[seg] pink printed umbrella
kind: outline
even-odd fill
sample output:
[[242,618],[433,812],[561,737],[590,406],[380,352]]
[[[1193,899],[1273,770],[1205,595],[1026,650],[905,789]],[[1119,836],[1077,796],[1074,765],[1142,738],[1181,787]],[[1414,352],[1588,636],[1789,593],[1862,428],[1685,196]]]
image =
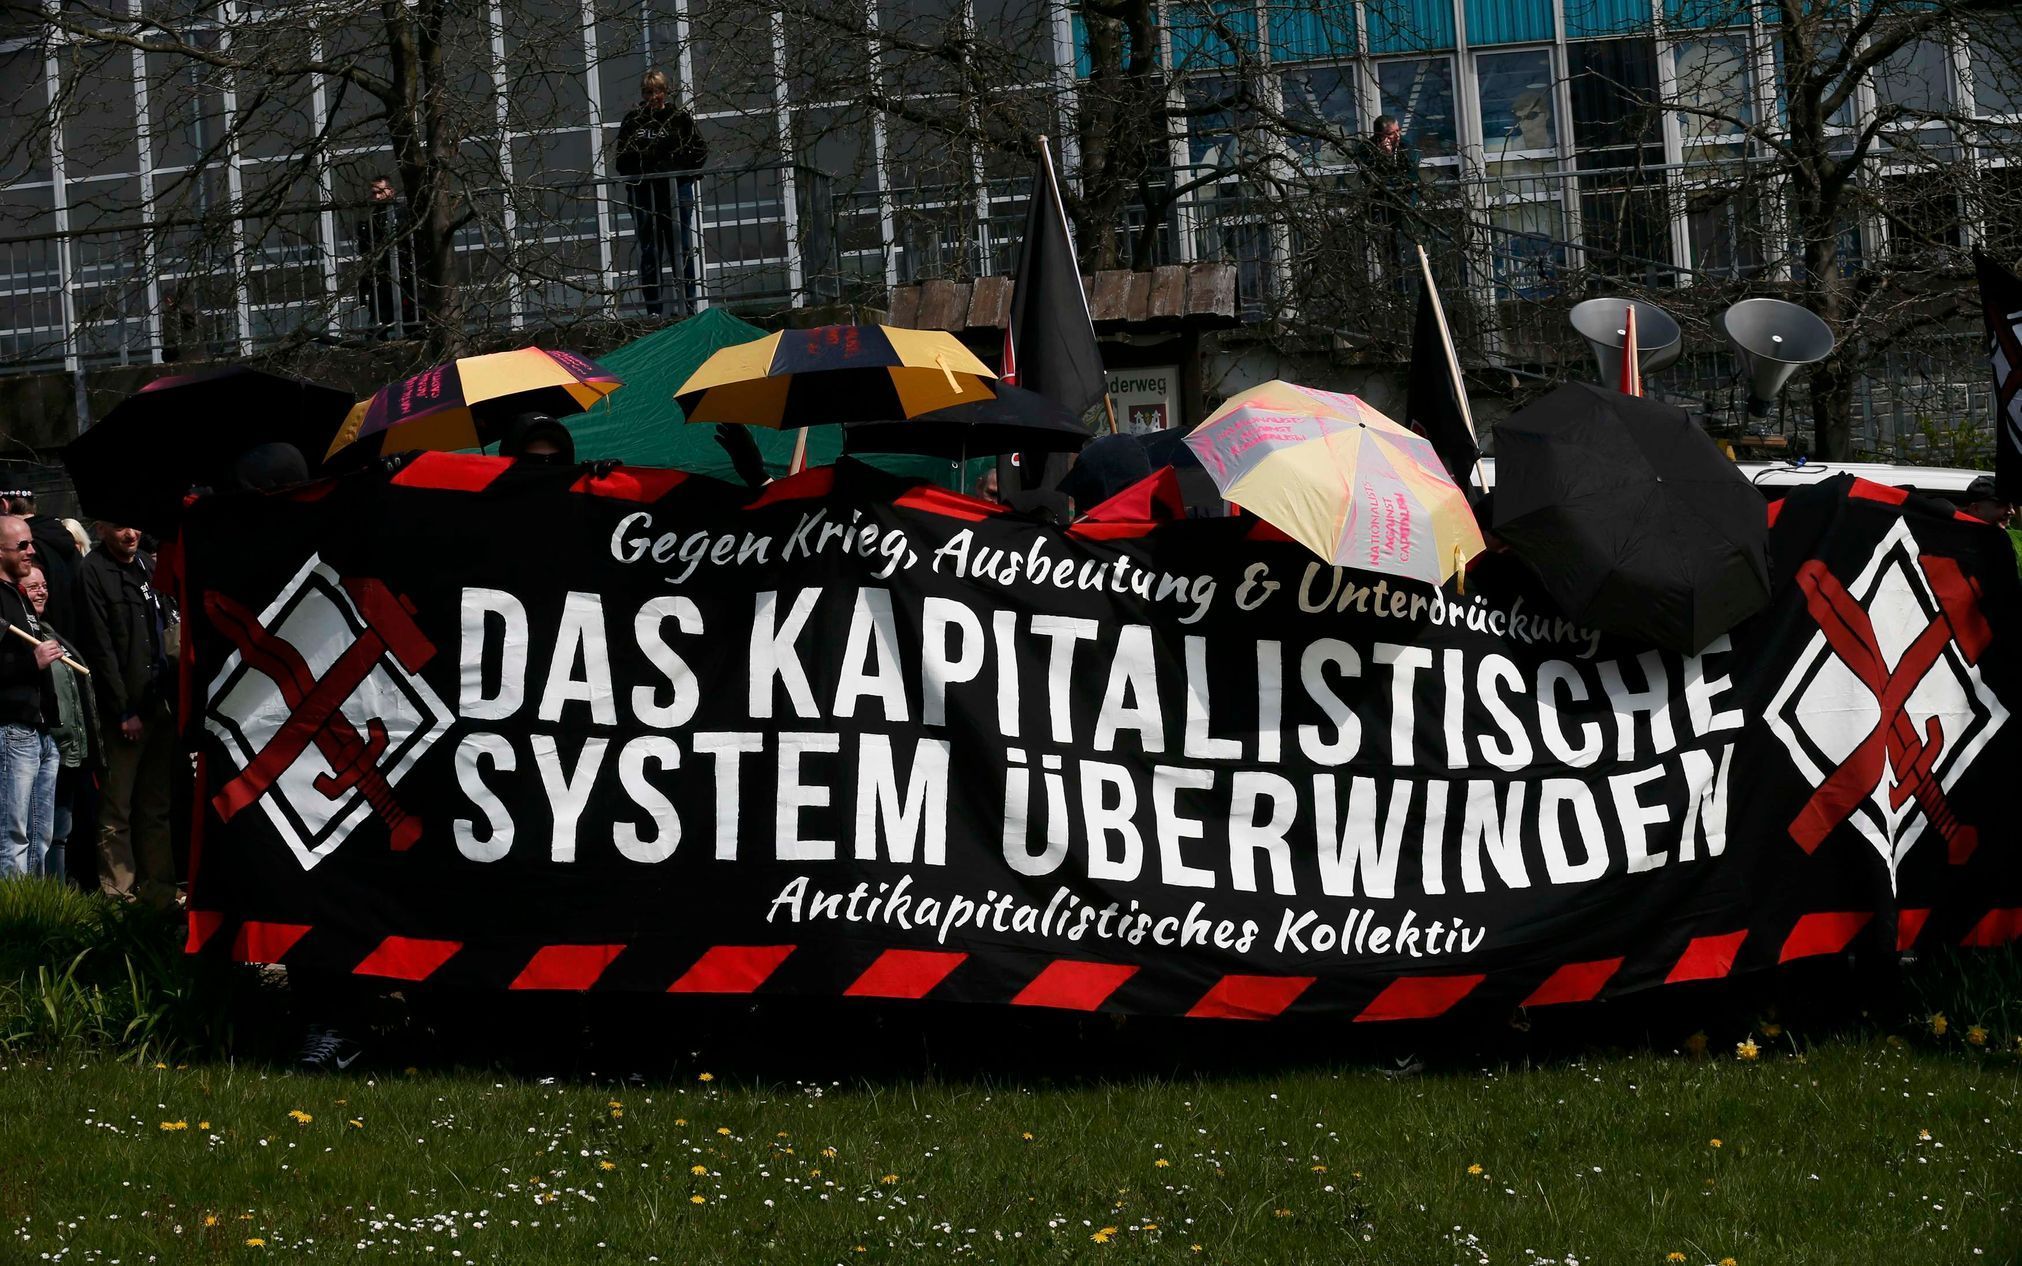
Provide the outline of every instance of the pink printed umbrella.
[[1351,395],[1321,391],[1274,380],[1232,399],[1185,438],[1225,498],[1253,512],[1330,563],[1440,585],[1485,547],[1468,503],[1427,441]]

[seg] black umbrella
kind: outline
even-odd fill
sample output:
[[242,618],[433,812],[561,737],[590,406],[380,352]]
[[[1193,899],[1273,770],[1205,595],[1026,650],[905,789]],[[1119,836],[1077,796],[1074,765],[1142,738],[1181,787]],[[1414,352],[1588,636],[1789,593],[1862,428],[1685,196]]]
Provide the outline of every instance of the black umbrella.
[[86,515],[162,534],[171,533],[179,517],[183,496],[193,485],[221,489],[237,486],[236,462],[256,447],[279,444],[299,450],[304,471],[315,467],[354,402],[348,393],[291,376],[240,366],[157,379],[121,402],[65,449],[63,455]]
[[1590,626],[1693,654],[1766,604],[1769,595],[1764,498],[1680,408],[1580,382],[1564,385],[1495,427],[1494,530],[1534,569],[1564,612]]
[[1077,452],[1091,437],[1076,416],[1046,397],[1012,386],[996,384],[994,397],[936,410],[905,421],[852,422],[844,426],[844,453],[908,453],[956,460],[1013,452]]

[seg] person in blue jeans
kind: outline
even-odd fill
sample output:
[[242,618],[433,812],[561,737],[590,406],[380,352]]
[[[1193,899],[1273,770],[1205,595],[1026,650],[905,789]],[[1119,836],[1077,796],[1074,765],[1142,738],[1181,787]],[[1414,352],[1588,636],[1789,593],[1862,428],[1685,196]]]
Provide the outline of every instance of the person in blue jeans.
[[616,169],[627,180],[626,187],[638,245],[638,264],[642,299],[649,315],[661,316],[660,273],[664,266],[676,275],[682,288],[682,312],[691,312],[699,294],[693,227],[697,181],[671,173],[695,171],[707,161],[707,146],[691,116],[669,100],[669,83],[663,71],[651,70],[641,80],[641,103],[623,116],[616,142]]
[[[11,628],[0,628],[0,878],[44,874],[54,823],[55,787],[60,764],[56,741],[50,730],[58,709],[52,667],[62,655],[61,645],[46,635],[23,587],[34,567],[34,546],[29,525],[16,515],[0,515],[0,621]],[[32,644],[13,630],[24,632],[40,644]]]
[[[56,710],[53,717],[44,716],[59,756],[51,834],[42,874],[67,880],[66,847],[77,816],[75,809],[88,781],[103,762],[99,758],[99,739],[92,684],[69,666],[59,663],[48,671],[55,688]],[[48,619],[52,589],[41,565],[32,566],[22,589],[42,627],[44,638],[57,641],[70,661],[83,662],[83,653]]]

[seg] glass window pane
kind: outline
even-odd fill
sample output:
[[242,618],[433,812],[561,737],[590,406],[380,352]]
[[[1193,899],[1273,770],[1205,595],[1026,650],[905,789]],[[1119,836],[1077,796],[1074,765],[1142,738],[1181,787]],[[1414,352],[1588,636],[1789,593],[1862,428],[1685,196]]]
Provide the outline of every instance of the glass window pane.
[[1752,66],[1747,36],[1714,36],[1683,42],[1674,48],[1675,104],[1681,107],[1677,113],[1685,160],[1689,162],[1707,155],[1710,146],[1716,156],[1725,156],[1728,147],[1723,143],[1739,136],[1754,123],[1755,105]]
[[[1661,125],[1657,111],[1651,107],[1657,98],[1655,44],[1646,38],[1579,42],[1567,46],[1568,72],[1575,145],[1582,151],[1590,148],[1661,144]],[[1604,165],[1582,161],[1582,165]]]
[[1478,54],[1475,61],[1482,116],[1483,147],[1492,162],[1498,155],[1550,156],[1556,151],[1557,135],[1550,55],[1548,49]]
[[46,130],[47,83],[43,56],[37,48],[28,47],[0,54],[0,187],[20,181],[47,181],[51,177]]
[[1921,39],[1906,44],[1877,66],[1873,75],[1873,88],[1878,106],[1896,105],[1907,110],[1937,112],[1948,110],[1954,97],[1954,78],[1949,51],[1943,44],[1933,40]]
[[1975,113],[1982,117],[2022,117],[2022,15],[2011,13],[1996,16],[1970,29],[1967,35],[1972,67]]
[[1291,152],[1304,158],[1310,167],[1339,168],[1351,162],[1351,147],[1361,130],[1356,92],[1357,73],[1352,65],[1336,66],[1310,66],[1286,73],[1281,78],[1284,113],[1295,129],[1301,129],[1288,137]]
[[1380,109],[1399,123],[1407,140],[1424,161],[1457,155],[1458,145],[1452,62],[1447,57],[1390,60],[1377,63]]

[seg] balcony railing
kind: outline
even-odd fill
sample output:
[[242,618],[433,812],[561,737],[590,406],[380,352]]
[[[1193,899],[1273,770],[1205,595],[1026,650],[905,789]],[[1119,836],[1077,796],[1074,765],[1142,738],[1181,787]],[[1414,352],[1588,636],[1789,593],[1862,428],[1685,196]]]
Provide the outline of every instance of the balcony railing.
[[[393,203],[390,229],[365,227],[386,205],[349,203],[292,206],[261,214],[170,219],[0,238],[0,367],[12,370],[240,355],[286,343],[368,341],[417,333],[412,243],[397,226],[403,211]],[[474,332],[648,316],[639,270],[639,248],[627,183],[611,182],[525,182],[467,193],[450,257],[465,323]],[[667,312],[718,306],[767,312],[837,297],[831,178],[810,166],[770,165],[682,173],[664,178],[689,190],[681,238],[694,255],[694,285],[684,283],[678,257],[665,260],[660,299]]]

